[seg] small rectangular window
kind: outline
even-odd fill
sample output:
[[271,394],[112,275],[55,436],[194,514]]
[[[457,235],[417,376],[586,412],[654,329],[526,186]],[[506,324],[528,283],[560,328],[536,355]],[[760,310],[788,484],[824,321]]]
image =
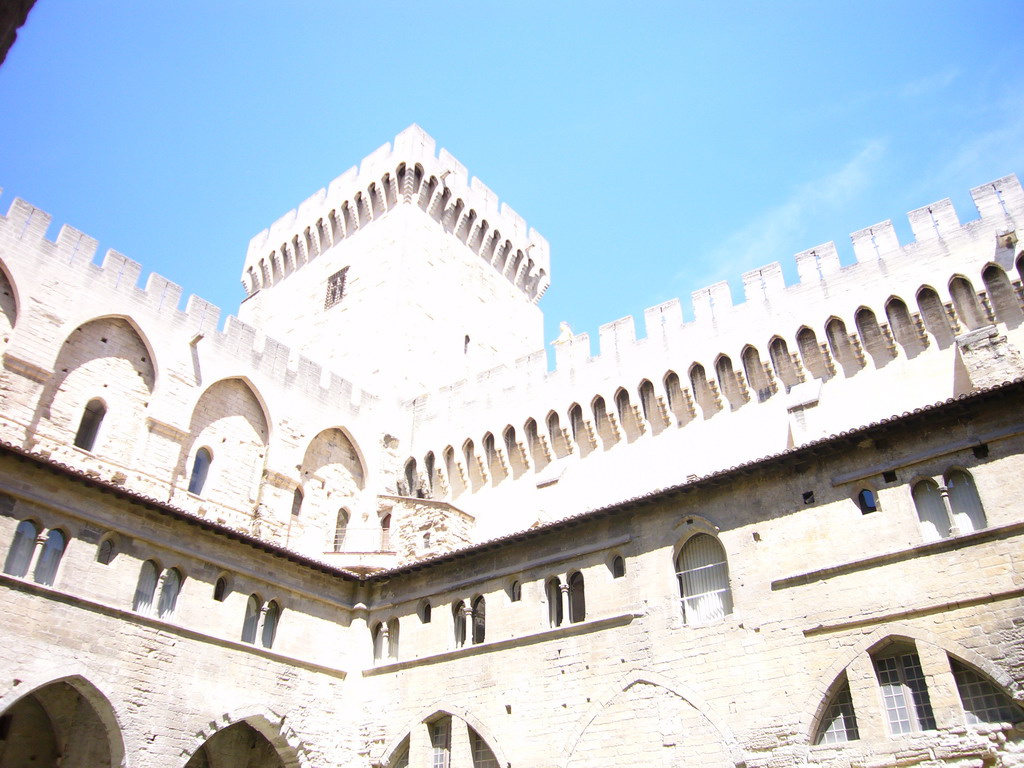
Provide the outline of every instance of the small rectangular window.
[[345,286],[348,267],[347,266],[335,273],[328,278],[325,299],[324,308],[327,309],[339,303],[342,299],[344,295]]

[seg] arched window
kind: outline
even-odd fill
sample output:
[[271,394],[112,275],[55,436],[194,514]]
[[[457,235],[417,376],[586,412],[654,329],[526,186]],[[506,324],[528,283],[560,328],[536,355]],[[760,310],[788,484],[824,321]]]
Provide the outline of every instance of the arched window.
[[254,594],[248,598],[245,611],[241,636],[241,641],[246,643],[255,644],[259,620],[262,605],[260,599]]
[[94,447],[99,430],[106,413],[106,407],[100,399],[93,399],[85,406],[79,426],[74,441],[75,446],[87,451],[92,451]]
[[878,510],[877,498],[874,492],[870,489],[864,488],[859,491],[857,498],[858,505],[862,514],[868,514]]
[[472,631],[472,640],[473,644],[479,644],[484,642],[486,626],[485,601],[484,596],[479,596],[472,602],[472,620],[473,624]]
[[925,730],[935,729],[936,725],[925,678],[916,649],[906,645],[889,646],[883,653],[872,657],[891,733],[896,735]]
[[53,529],[49,533],[38,560],[34,573],[34,582],[46,585],[53,585],[59,564],[65,550],[67,540],[65,534],[57,529]]
[[814,741],[815,744],[843,743],[859,739],[859,734],[850,689],[849,683],[844,672],[841,682],[833,694],[820,721]]
[[913,488],[912,495],[917,511],[921,527],[922,535],[925,542],[935,541],[950,536],[951,527],[949,518],[937,484],[929,479],[918,482]]
[[549,622],[549,626],[554,627],[561,626],[563,622],[563,610],[561,596],[561,586],[558,578],[554,577],[547,582],[545,590],[548,604]]
[[569,614],[570,622],[575,623],[581,622],[585,619],[586,613],[585,599],[584,580],[582,573],[577,571],[571,574],[568,579],[569,591]]
[[950,657],[950,664],[965,713],[967,724],[998,723],[1019,723],[1024,720],[1024,710],[1010,699],[1003,691],[984,675],[956,659]]
[[373,655],[374,662],[378,662],[384,658],[385,650],[385,626],[382,622],[378,622],[373,626],[372,633]]
[[148,616],[152,611],[155,592],[159,574],[159,569],[154,561],[148,559],[142,565],[133,600],[133,611]]
[[732,601],[726,556],[720,542],[713,536],[706,534],[697,534],[690,539],[680,551],[676,563],[684,621],[690,625],[707,623],[719,619],[732,612]]
[[435,457],[433,452],[428,452],[424,459],[424,468],[426,476],[427,488],[426,486],[427,495],[432,498],[433,494],[435,478]]
[[383,517],[380,522],[381,528],[381,542],[380,547],[381,551],[391,551],[391,538],[390,534],[391,520],[391,515],[389,514]]
[[108,536],[101,541],[97,551],[96,559],[100,564],[107,565],[111,563],[117,554],[117,548],[114,538]]
[[388,631],[388,657],[397,660],[399,656],[399,650],[400,628],[398,618],[393,618],[387,623]]
[[25,520],[18,523],[13,541],[5,562],[4,572],[17,577],[23,577],[27,574],[33,555],[39,530],[33,521]]
[[463,601],[459,601],[452,607],[454,636],[455,648],[464,647],[466,640],[466,619]]
[[272,648],[275,639],[281,611],[279,604],[275,601],[271,601],[268,605],[264,617],[264,622],[261,637],[261,643],[264,648]]
[[948,490],[949,500],[953,515],[953,521],[959,533],[965,533],[986,528],[986,516],[979,496],[971,475],[962,470],[952,470],[946,476],[945,483]]
[[473,768],[499,768],[498,762],[493,752],[482,737],[471,727],[468,728]]
[[302,489],[297,487],[294,491],[291,511],[291,515],[295,517],[299,516],[304,499],[304,495]]
[[585,431],[584,425],[582,407],[575,403],[569,410],[570,425],[573,439],[579,445]]
[[617,554],[612,560],[611,567],[612,577],[616,579],[624,577],[625,573],[625,562],[623,557]]
[[189,482],[188,491],[197,496],[202,494],[212,462],[212,453],[207,447],[201,447],[196,453]]
[[509,586],[509,594],[510,602],[520,602],[522,594],[521,589],[521,582],[518,580],[513,580]]
[[399,488],[400,495],[411,497],[416,497],[418,488],[417,467],[417,463],[415,458],[409,458],[405,464],[403,477],[404,487]]
[[336,524],[333,545],[333,551],[338,552],[344,551],[344,547],[349,519],[349,515],[346,509],[342,508],[338,512],[336,520]]
[[218,602],[222,602],[226,599],[228,592],[228,582],[226,577],[222,576],[217,579],[215,585],[213,595],[214,600]]
[[640,384],[638,389],[638,393],[643,414],[646,421],[653,422],[655,411],[655,392],[653,384],[648,380],[644,379]]
[[172,568],[166,572],[161,589],[158,605],[158,617],[164,619],[171,618],[174,612],[182,581],[180,572],[176,569]]
[[431,623],[432,613],[432,609],[431,605],[428,601],[424,601],[421,605],[419,611],[419,616],[422,624]]

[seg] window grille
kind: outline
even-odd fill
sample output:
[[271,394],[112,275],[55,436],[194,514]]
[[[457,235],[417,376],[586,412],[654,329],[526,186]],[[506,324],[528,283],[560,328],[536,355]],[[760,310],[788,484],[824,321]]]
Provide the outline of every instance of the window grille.
[[729,585],[728,566],[724,550],[715,538],[707,534],[698,534],[690,539],[681,551],[677,559],[677,576],[679,581],[683,614],[686,624],[703,624],[719,619],[732,612],[732,599]]
[[996,686],[981,674],[955,659],[950,659],[951,667],[965,712],[967,724],[996,723],[1016,723],[1024,720],[1024,711]]
[[818,733],[815,743],[820,744],[842,743],[859,739],[859,734],[849,685],[848,681],[844,681],[831,699],[819,726]]
[[481,736],[473,729],[469,727],[469,733],[472,756],[473,768],[498,768],[498,762],[493,752]]
[[431,768],[449,768],[450,748],[450,724],[451,722],[449,718],[444,718],[430,724],[430,732],[432,752]]
[[344,552],[344,548],[348,525],[349,516],[346,510],[340,509],[338,513],[333,543],[333,552]]
[[925,680],[917,653],[903,653],[874,659],[875,668],[881,690],[891,732],[895,735],[936,728]]
[[347,272],[349,268],[347,266],[328,277],[324,306],[324,309],[328,309],[341,301],[344,296]]

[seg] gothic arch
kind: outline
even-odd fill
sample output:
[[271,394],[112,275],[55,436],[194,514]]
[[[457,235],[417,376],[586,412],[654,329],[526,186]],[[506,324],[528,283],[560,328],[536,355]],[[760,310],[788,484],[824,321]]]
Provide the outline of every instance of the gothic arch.
[[[571,730],[563,746],[560,764],[569,766],[587,732],[603,712],[613,705],[617,699],[638,685],[649,685],[678,699],[693,709],[717,736],[732,765],[740,765],[743,760],[743,752],[737,739],[726,725],[727,719],[690,687],[657,673],[639,669],[634,669],[628,672],[615,683],[608,685],[600,695],[596,697],[586,712]],[[685,734],[679,733],[680,740],[685,739]]]
[[879,627],[869,634],[860,638],[857,643],[841,652],[829,667],[820,673],[799,712],[803,713],[800,722],[800,729],[808,740],[813,739],[822,706],[837,679],[858,657],[868,654],[890,641],[903,639],[928,644],[962,660],[983,673],[1012,696],[1019,703],[1024,693],[1009,674],[978,653],[963,646],[954,640],[940,636],[934,632],[902,623],[893,623]]
[[[6,335],[12,332],[17,323],[21,302],[17,286],[6,263],[0,260],[0,321],[3,325],[2,332]],[[0,342],[5,342],[1,337]]]
[[106,744],[109,752],[110,768],[130,768],[124,744],[122,721],[113,705],[106,695],[88,679],[92,672],[83,669],[63,675],[54,675],[52,671],[26,679],[22,678],[21,684],[0,697],[0,713],[5,713],[17,704],[52,686],[66,685],[74,689],[88,705],[103,727],[106,734]]
[[460,719],[481,736],[493,752],[499,765],[508,765],[510,760],[495,738],[493,731],[466,708],[439,698],[432,704],[420,710],[415,717],[407,721],[404,727],[398,731],[398,736],[393,738],[379,754],[377,759],[372,764],[385,767],[394,759],[413,729],[421,724],[442,716],[448,716]]
[[217,735],[234,726],[243,724],[252,728],[268,741],[279,757],[283,768],[310,768],[312,764],[302,748],[301,740],[291,727],[285,724],[285,717],[263,706],[250,706],[237,709],[215,718],[204,719],[189,731],[194,734],[188,749],[182,750],[181,756],[186,765],[205,744]]

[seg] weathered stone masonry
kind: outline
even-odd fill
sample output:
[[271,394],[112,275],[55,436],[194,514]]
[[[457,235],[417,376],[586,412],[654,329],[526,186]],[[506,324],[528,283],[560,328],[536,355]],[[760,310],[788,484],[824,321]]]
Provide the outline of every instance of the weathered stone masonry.
[[832,243],[796,255],[800,283],[785,287],[777,262],[744,275],[746,302],[733,306],[725,283],[694,292],[691,322],[675,300],[645,312],[647,336],[637,339],[631,317],[602,327],[600,356],[566,328],[547,370],[538,304],[552,275],[547,241],[414,125],[252,240],[245,260],[243,322],[192,296],[180,311],[180,288],[155,274],[139,289],[140,266],[112,250],[95,266],[95,241],[67,227],[47,241],[48,215],[17,199],[0,223],[0,579],[10,619],[0,632],[0,766],[320,766],[597,766],[628,764],[763,766],[1024,765],[1024,581],[1022,536],[1024,254],[1016,241],[1024,195],[1014,176],[972,190],[980,218],[962,223],[947,200],[910,213],[915,242],[901,245],[888,221],[852,235],[856,264],[844,268]]

